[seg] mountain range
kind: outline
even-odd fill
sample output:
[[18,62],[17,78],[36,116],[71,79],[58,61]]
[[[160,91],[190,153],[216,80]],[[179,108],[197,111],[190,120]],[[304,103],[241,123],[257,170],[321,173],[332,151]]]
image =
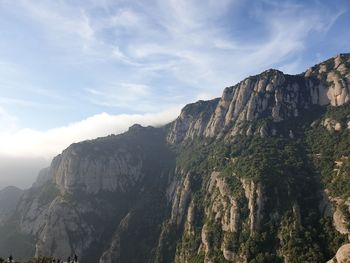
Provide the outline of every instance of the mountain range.
[[53,159],[51,166],[41,171],[37,180],[30,189],[21,190],[11,186],[0,191],[0,255],[6,256],[12,252],[19,259],[43,255],[64,258],[77,253],[83,263],[142,262],[148,263],[173,262],[179,263],[266,262],[349,262],[350,253],[350,54],[339,54],[296,75],[289,75],[277,70],[271,69],[245,79],[233,86],[225,88],[221,97],[213,100],[196,102],[185,106],[176,120],[162,127],[143,127],[136,124],[124,133],[73,144]]

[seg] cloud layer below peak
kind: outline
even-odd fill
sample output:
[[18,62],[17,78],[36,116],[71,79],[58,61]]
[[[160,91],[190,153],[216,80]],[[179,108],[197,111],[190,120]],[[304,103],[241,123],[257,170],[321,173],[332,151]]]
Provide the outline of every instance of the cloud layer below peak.
[[254,0],[250,1],[238,0],[82,0],[73,1],[67,0],[54,1],[0,0],[0,153],[0,179],[7,175],[2,175],[6,158],[52,158],[71,143],[124,131],[135,122],[144,125],[161,125],[174,119],[180,111],[178,106],[200,99],[219,97],[223,89],[249,76],[270,68],[280,69],[287,73],[298,73],[319,62],[340,52],[348,52],[350,37],[347,30],[350,23],[350,4],[348,0],[331,1],[325,0]]
[[29,129],[22,129],[15,132],[6,132],[0,133],[0,156],[17,157],[23,158],[26,157],[50,159],[62,151],[72,143],[104,136],[111,134],[119,134],[126,131],[129,127],[136,123],[146,126],[150,125],[156,127],[161,126],[175,119],[179,112],[181,107],[177,107],[158,113],[134,114],[126,114],[114,115],[103,113],[92,116],[81,121],[64,126],[44,131],[40,131]]

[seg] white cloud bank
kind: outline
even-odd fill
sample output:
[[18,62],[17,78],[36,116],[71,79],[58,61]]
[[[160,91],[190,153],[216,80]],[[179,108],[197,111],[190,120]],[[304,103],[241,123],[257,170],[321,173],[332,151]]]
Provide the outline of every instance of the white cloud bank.
[[[346,11],[335,7],[331,10],[320,1],[300,3],[296,1],[277,1],[273,0],[255,1],[222,0],[218,1],[179,0],[121,1],[106,0],[102,1],[78,1],[79,5],[68,0],[56,1],[14,1],[6,0],[0,7],[23,18],[40,31],[43,43],[53,50],[51,55],[57,64],[61,63],[74,71],[73,64],[77,68],[88,68],[95,73],[93,79],[98,83],[84,88],[83,92],[92,104],[107,107],[117,107],[130,110],[129,103],[124,103],[133,95],[133,100],[141,103],[149,109],[156,103],[148,97],[162,93],[163,98],[169,96],[163,89],[172,85],[178,87],[176,93],[183,95],[175,102],[177,103],[185,98],[189,101],[202,93],[216,94],[227,85],[231,85],[249,75],[254,74],[271,67],[281,67],[289,73],[298,73],[304,69],[302,55],[313,43],[310,37],[316,33],[321,41],[336,21]],[[146,93],[136,95],[129,86],[130,94],[125,92],[126,87],[115,83],[129,83],[150,86]],[[99,70],[101,63],[111,63],[116,69],[111,75]],[[101,92],[107,96],[119,94],[117,99],[101,100],[101,95],[93,90]]]
[[[179,113],[181,107],[175,107],[165,111],[157,113],[135,114],[128,114],[112,115],[105,113],[98,114],[81,121],[64,126],[44,131],[38,131],[31,129],[24,129],[13,132],[0,132],[0,156],[15,157],[20,158],[25,157],[50,159],[58,154],[72,143],[104,136],[111,134],[118,134],[124,132],[132,125],[136,123],[146,126],[148,125],[157,126],[163,125],[175,119]],[[1,165],[1,157],[0,159],[0,167]]]
[[64,126],[44,131],[39,131],[31,129],[21,129],[14,132],[16,126],[14,117],[0,108],[0,123],[9,128],[9,124],[13,124],[12,130],[4,129],[0,129],[0,189],[9,185],[13,185],[23,188],[28,188],[35,180],[40,170],[50,165],[51,159],[58,154],[72,143],[104,136],[111,134],[119,134],[125,131],[131,126],[136,123],[143,125],[161,126],[175,119],[178,115],[180,111],[180,107],[173,107],[171,109],[157,113],[135,114],[127,114],[113,115],[105,113],[97,114],[81,121]]
[[[102,113],[72,124],[48,130],[18,129],[22,116],[12,116],[13,108],[34,107],[44,111],[61,104],[68,107],[77,105],[100,106],[101,111],[108,111],[107,107],[119,108],[126,112],[132,110],[153,112],[181,102],[190,101],[194,98],[210,98],[214,95],[220,95],[222,89],[251,74],[257,73],[270,67],[284,68],[289,74],[304,70],[302,54],[315,44],[309,37],[317,33],[321,41],[336,21],[346,10],[330,9],[319,0],[305,5],[298,2],[269,0],[248,2],[233,0],[207,1],[189,0],[116,1],[112,0],[94,1],[50,1],[2,0],[0,4],[0,11],[19,17],[33,29],[33,46],[40,51],[38,59],[43,51],[52,50],[42,56],[50,58],[48,65],[54,64],[53,72],[57,75],[61,68],[60,85],[68,87],[64,90],[59,87],[49,88],[41,80],[43,72],[37,75],[31,63],[18,67],[16,63],[0,63],[0,89],[9,92],[8,98],[0,98],[0,188],[2,179],[11,179],[10,173],[20,165],[23,177],[28,177],[23,158],[44,158],[49,161],[52,157],[74,142],[122,132],[135,123],[157,126],[170,121],[178,115],[179,107],[157,113],[111,115]],[[3,59],[18,62],[7,55],[13,53],[17,38],[12,37],[1,42]],[[35,58],[35,50],[21,44],[23,54],[32,52]],[[48,48],[43,50],[36,48],[38,43]],[[1,169],[10,163],[13,170]],[[68,77],[63,74],[65,70],[71,72]],[[14,31],[12,27],[8,27],[12,36]],[[249,29],[245,27],[247,22],[251,23]],[[72,89],[77,93],[68,93]],[[18,34],[24,39],[25,34]]]

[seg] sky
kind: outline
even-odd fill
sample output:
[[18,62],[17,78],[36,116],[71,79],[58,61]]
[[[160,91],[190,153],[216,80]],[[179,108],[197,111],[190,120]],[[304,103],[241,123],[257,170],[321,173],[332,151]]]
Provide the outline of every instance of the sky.
[[32,183],[39,169],[49,165],[52,158],[74,142],[122,132],[134,123],[158,126],[174,120],[184,105],[198,100],[219,97],[226,86],[231,86],[248,76],[256,74],[272,67],[290,74],[300,73],[309,67],[339,53],[349,53],[350,0],[344,0],[249,0],[54,0],[0,0],[0,187],[11,184],[26,188]]

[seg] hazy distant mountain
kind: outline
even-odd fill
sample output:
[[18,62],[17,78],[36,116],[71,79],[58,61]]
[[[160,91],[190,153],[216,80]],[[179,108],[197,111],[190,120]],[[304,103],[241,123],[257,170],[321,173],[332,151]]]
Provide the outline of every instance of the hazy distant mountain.
[[9,218],[14,212],[16,208],[18,202],[20,198],[24,191],[16,187],[12,186],[8,186],[0,191],[0,224],[9,219]]
[[[258,75],[249,77],[234,86],[225,89],[221,98],[208,101],[200,101],[186,106],[175,121],[161,128],[133,126],[124,134],[73,144],[54,159],[49,169],[43,172],[41,179],[22,195],[10,222],[3,222],[0,231],[7,229],[23,243],[7,249],[22,256],[49,255],[62,258],[77,252],[83,262],[182,262],[325,262],[335,256],[340,263],[349,253],[350,210],[350,54],[342,54],[316,65],[299,75],[287,75],[277,70],[268,70]],[[0,242],[4,242],[4,236],[0,234]],[[0,253],[9,253],[2,247]]]
[[49,165],[49,161],[42,158],[30,157],[15,157],[5,156],[0,154],[0,176],[1,174],[0,183],[0,189],[1,189],[9,185],[15,185],[20,188],[24,189],[29,188],[35,179],[40,169]]

